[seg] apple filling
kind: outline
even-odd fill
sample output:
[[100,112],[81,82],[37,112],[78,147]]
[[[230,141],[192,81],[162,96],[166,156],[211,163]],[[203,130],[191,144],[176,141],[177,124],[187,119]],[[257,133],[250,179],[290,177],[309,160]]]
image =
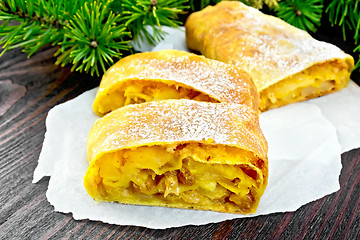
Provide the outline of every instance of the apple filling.
[[117,88],[113,91],[109,91],[109,94],[101,99],[102,103],[99,107],[99,112],[103,114],[113,111],[119,108],[130,104],[134,104],[153,101],[159,100],[174,99],[189,99],[198,101],[215,102],[220,102],[198,91],[191,89],[178,85],[169,85],[165,83],[161,82],[148,81],[130,80],[123,83],[122,84],[121,88]]
[[[92,164],[96,164],[87,173],[85,177],[86,188],[91,196],[96,200],[111,201],[128,204],[150,205],[185,208],[192,208],[225,212],[240,213],[245,214],[255,212],[261,196],[265,188],[267,180],[260,169],[267,168],[263,162],[250,152],[233,147],[209,145],[194,143],[187,144],[168,146],[145,146],[132,149],[125,149],[104,155]],[[234,166],[233,162],[241,163]]]
[[334,61],[333,62],[314,65],[296,74],[291,76],[268,88],[260,92],[260,110],[263,112],[273,108],[284,106],[291,103],[307,100],[336,91],[345,87],[348,82],[350,74],[347,63]]

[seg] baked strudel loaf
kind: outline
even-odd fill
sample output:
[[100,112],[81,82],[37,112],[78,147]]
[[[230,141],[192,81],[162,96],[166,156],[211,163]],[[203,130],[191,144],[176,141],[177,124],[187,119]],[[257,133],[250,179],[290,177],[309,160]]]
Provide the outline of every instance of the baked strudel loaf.
[[254,81],[260,96],[260,107],[262,111],[313,98],[333,92],[345,87],[349,81],[351,72],[354,66],[354,59],[332,44],[315,40],[309,33],[292,26],[278,18],[264,14],[255,9],[237,1],[223,1],[214,6],[209,6],[201,11],[193,13],[189,16],[185,24],[187,45],[190,49],[199,51],[206,57],[233,64],[249,73]]

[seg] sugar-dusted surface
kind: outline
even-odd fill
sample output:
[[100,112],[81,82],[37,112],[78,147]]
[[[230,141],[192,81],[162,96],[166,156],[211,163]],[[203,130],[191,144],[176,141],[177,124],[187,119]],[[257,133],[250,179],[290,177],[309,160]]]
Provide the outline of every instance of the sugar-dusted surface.
[[214,144],[219,144],[233,146],[250,151],[254,153],[263,160],[267,159],[267,143],[259,126],[258,115],[250,108],[244,105],[236,104],[230,104],[199,102],[191,100],[166,100],[126,106],[110,113],[97,121],[89,134],[87,145],[89,161],[108,151],[113,151],[124,148],[138,147],[144,145],[169,144],[178,144],[190,142],[196,142],[205,143],[208,139]]
[[223,63],[218,61],[207,59],[201,56],[177,50],[161,50],[163,51],[139,53],[129,56],[119,61],[108,70],[102,79],[97,96],[96,103],[101,104],[103,98],[117,90],[121,90],[123,83],[129,80],[164,82],[169,85],[176,85],[186,87],[202,93],[220,102],[233,102],[247,105],[257,109],[259,103],[256,88],[249,75],[245,72],[231,65]]
[[189,17],[186,23],[186,32],[188,47],[201,52],[207,57],[234,64],[250,73],[253,78],[258,89],[260,91],[276,83],[281,80],[301,71],[315,64],[336,60],[344,62],[344,66],[350,69],[353,67],[349,62],[353,61],[351,56],[345,53],[337,47],[331,44],[313,39],[310,34],[294,27],[279,19],[272,16],[266,15],[255,9],[248,7],[240,2],[228,2],[224,1],[213,7],[209,7],[200,12],[194,13]]

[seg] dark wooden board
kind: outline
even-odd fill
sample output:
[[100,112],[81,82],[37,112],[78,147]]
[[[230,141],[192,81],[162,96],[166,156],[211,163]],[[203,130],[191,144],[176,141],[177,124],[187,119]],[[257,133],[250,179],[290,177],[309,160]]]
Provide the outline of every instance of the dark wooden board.
[[98,85],[100,78],[78,73],[71,73],[68,68],[61,68],[55,65],[52,56],[54,48],[44,48],[29,59],[19,50],[8,51],[0,60],[0,239],[227,239],[360,239],[360,149],[355,149],[342,155],[342,163],[343,167],[340,177],[341,190],[303,206],[295,212],[272,214],[253,218],[233,220],[200,226],[190,226],[160,230],[149,229],[141,227],[112,225],[88,220],[75,221],[70,214],[56,213],[45,197],[49,179],[45,178],[36,184],[31,183],[33,172],[36,166],[43,142],[45,130],[45,121],[48,111],[57,104],[65,102]]

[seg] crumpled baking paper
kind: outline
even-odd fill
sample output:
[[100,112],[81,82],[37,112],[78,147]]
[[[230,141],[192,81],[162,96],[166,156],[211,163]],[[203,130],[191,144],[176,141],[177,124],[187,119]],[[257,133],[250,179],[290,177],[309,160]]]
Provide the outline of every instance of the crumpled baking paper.
[[[96,202],[87,194],[83,184],[83,178],[88,166],[85,147],[87,136],[93,124],[98,117],[91,111],[97,88],[86,92],[74,99],[59,105],[50,110],[46,122],[47,129],[38,165],[34,172],[33,183],[38,182],[43,176],[50,176],[49,184],[46,196],[56,211],[73,214],[74,219],[84,219],[97,220],[108,223],[122,225],[132,225],[160,229],[190,225],[198,225],[245,217],[250,217],[278,212],[294,211],[305,204],[337,191],[340,187],[338,180],[341,169],[341,153],[360,146],[360,93],[360,89],[355,83],[350,82],[347,88],[333,94],[305,102],[293,104],[277,109],[271,110],[260,115],[260,125],[269,144],[269,182],[256,214],[246,215],[229,214],[206,211],[187,210],[158,207],[124,205],[114,203]],[[181,50],[186,50],[185,38],[183,30],[166,30],[171,33],[157,47],[145,49],[146,51],[174,48]]]

